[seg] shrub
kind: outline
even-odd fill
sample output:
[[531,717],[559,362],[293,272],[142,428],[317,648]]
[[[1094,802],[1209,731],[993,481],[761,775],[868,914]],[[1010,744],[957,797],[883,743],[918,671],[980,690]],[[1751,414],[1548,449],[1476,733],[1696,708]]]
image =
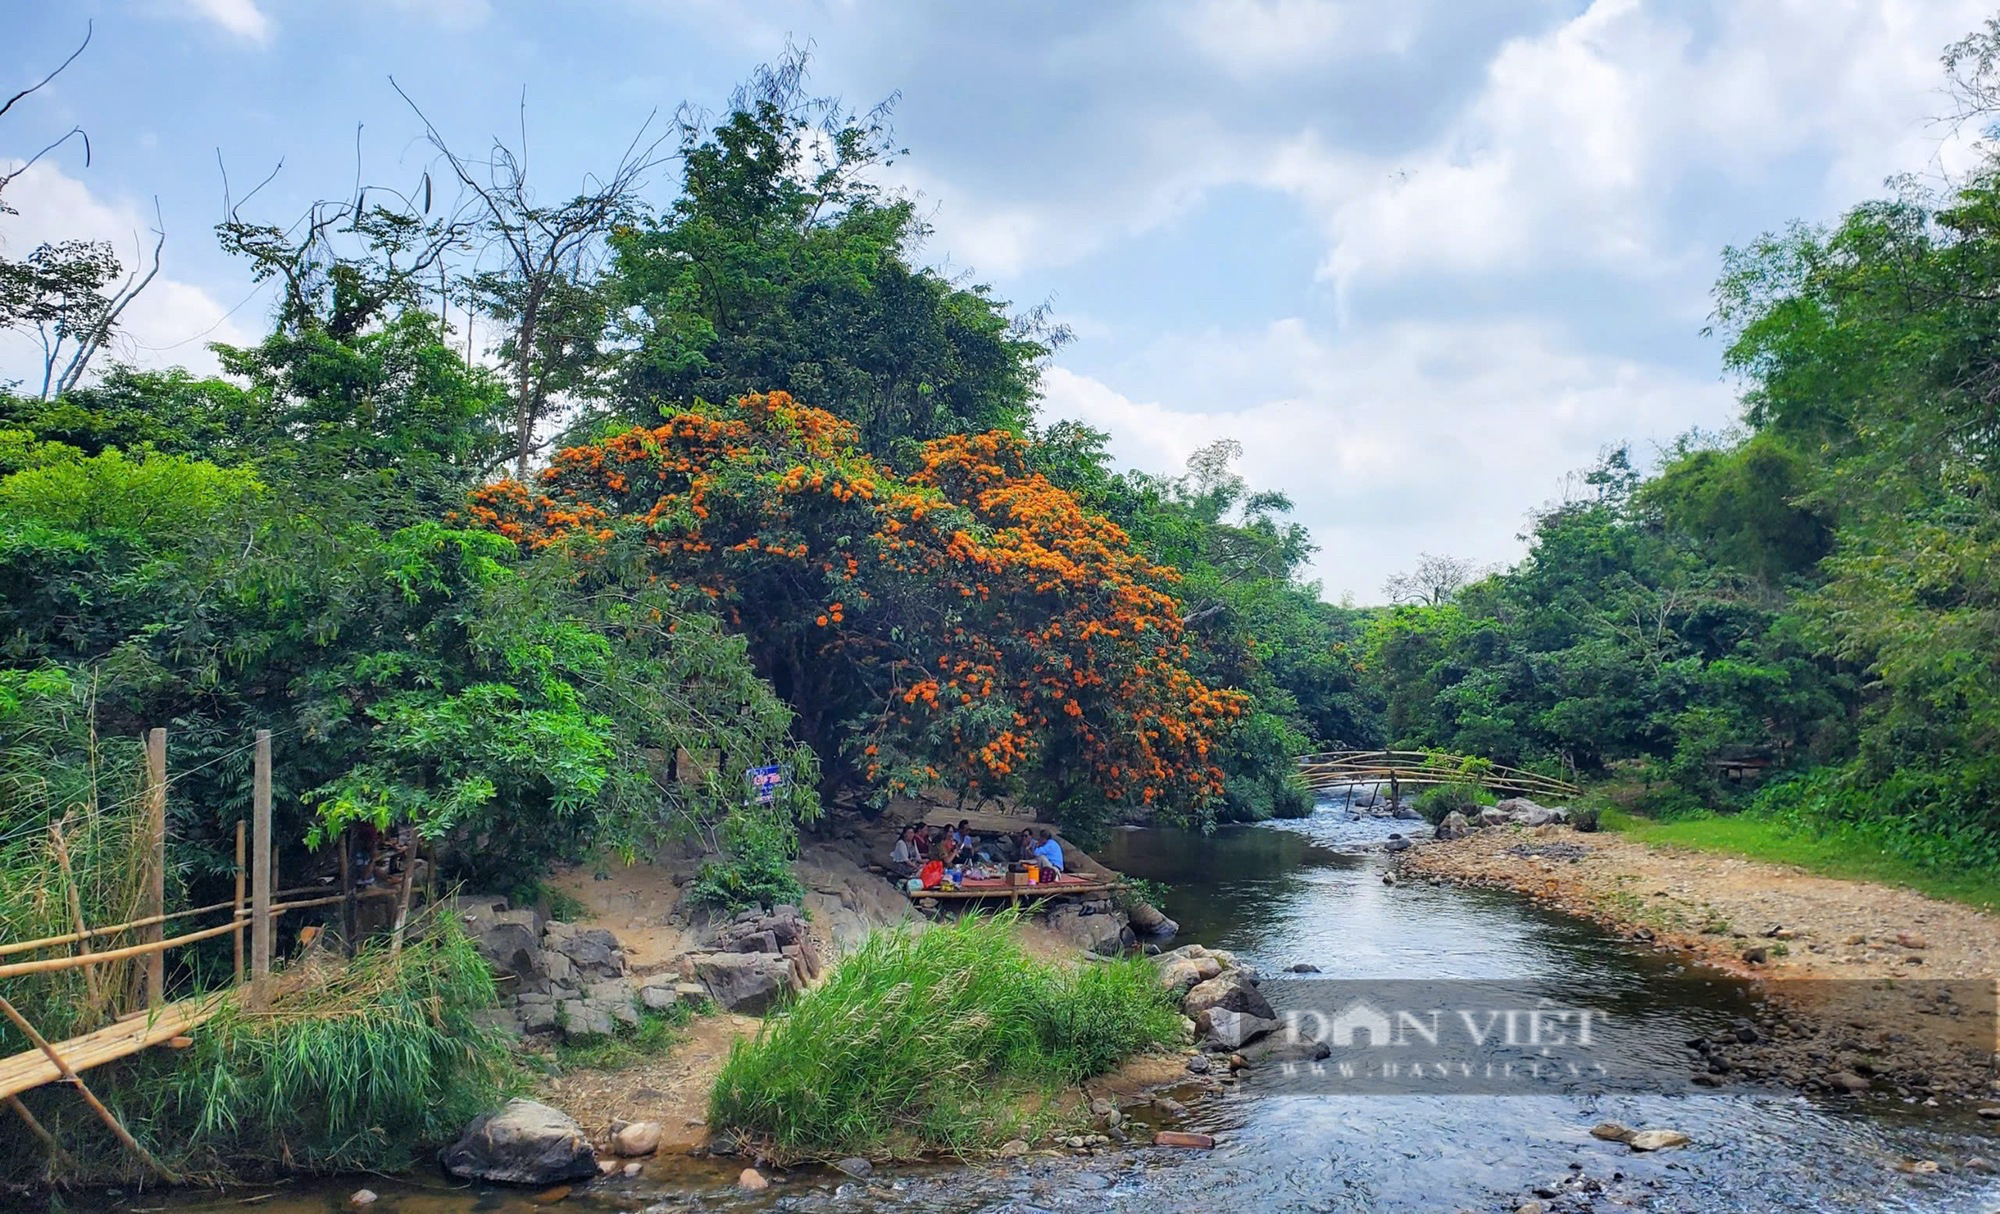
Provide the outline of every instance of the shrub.
[[900,928],[877,931],[818,988],[804,995],[751,1040],[736,1043],[711,1095],[710,1122],[719,1131],[737,1131],[780,1158],[827,1158],[856,1153],[907,1156],[932,1148],[962,1155],[1013,1134],[1027,1117],[1021,1102],[1104,1071],[1126,1056],[1178,1039],[1178,1014],[1145,958],[1130,958],[1073,968],[1052,966],[1027,958],[1015,935],[1015,916],[971,917],[921,932]]
[[1426,789],[1415,798],[1414,807],[1434,826],[1440,823],[1453,811],[1470,815],[1482,807],[1496,803],[1491,793],[1477,785],[1454,783],[1439,785]]

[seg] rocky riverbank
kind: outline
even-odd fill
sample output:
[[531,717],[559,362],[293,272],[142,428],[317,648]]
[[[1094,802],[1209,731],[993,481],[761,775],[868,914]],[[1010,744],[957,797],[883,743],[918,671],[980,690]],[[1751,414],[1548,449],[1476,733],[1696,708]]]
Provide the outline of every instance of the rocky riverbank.
[[1777,1083],[1812,1093],[1973,1105],[2000,1118],[2000,1090],[1996,1090],[1993,979],[2000,971],[2000,918],[1901,889],[1822,877],[1777,865],[1718,855],[1649,847],[1611,834],[1587,834],[1554,826],[1477,827],[1410,849],[1400,857],[1404,876],[1516,891],[1555,909],[1594,921],[1631,939],[1754,981],[1767,997],[1768,1018],[1689,1045],[1690,1082],[1707,1088],[1747,1082]]
[[[649,1012],[671,1016],[679,1025],[670,1048],[622,1053],[616,1066],[559,1066],[536,1086],[535,1096],[576,1120],[584,1137],[607,1158],[622,1158],[617,1148],[621,1128],[634,1123],[658,1128],[654,1152],[682,1156],[707,1149],[709,1136],[705,1118],[709,1090],[736,1040],[756,1034],[765,1012],[810,985],[874,929],[958,913],[930,899],[913,902],[889,880],[883,868],[902,824],[946,813],[948,807],[912,800],[873,820],[844,814],[807,839],[795,870],[806,892],[801,902],[718,916],[686,903],[681,894],[698,869],[699,856],[664,854],[633,866],[607,862],[578,866],[553,881],[576,921],[555,919],[495,897],[461,897],[454,909],[499,978],[504,1000],[492,1021],[534,1051],[583,1046],[599,1039],[633,1036]],[[1136,931],[1131,913],[1100,895],[1051,899],[1021,922],[1020,939],[1031,954],[1058,960],[1117,954],[1172,932],[1172,923],[1142,907]],[[1176,1061],[1161,1074],[1107,1076],[1096,1099],[1144,1103],[1144,1089],[1164,1080],[1192,1081]],[[972,817],[975,829],[1012,832],[1029,823],[1020,817],[953,812],[949,818]],[[1066,848],[1077,868],[1115,877],[1075,848]]]

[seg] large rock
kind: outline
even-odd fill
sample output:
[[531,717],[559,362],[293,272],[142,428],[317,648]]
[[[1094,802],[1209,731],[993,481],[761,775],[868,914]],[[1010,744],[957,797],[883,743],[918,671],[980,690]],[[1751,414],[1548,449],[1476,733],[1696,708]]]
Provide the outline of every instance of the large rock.
[[1490,806],[1480,810],[1477,819],[1478,826],[1489,827],[1506,825],[1515,820],[1508,813],[1497,806]]
[[[567,958],[582,979],[620,977],[627,971],[625,957],[615,936],[605,929],[574,929],[565,935],[545,929],[545,946]],[[550,924],[549,929],[557,928],[557,924]]]
[[694,977],[703,987],[711,999],[724,1010],[760,1016],[796,989],[796,974],[791,960],[782,956],[760,953],[723,952],[698,954],[691,958]]
[[545,990],[547,985],[537,919],[532,911],[490,911],[482,914],[464,913],[463,917],[468,935],[478,952],[490,964],[497,978],[514,980],[505,989],[515,993]]
[[1438,840],[1452,840],[1466,837],[1473,829],[1472,823],[1462,812],[1454,810],[1445,815],[1436,828],[1434,834]]
[[1155,907],[1145,902],[1135,902],[1128,911],[1130,924],[1134,931],[1144,935],[1156,937],[1170,936],[1178,932],[1178,924]]
[[1082,907],[1067,904],[1053,907],[1045,919],[1050,928],[1085,951],[1103,956],[1118,956],[1136,945],[1136,936],[1128,926],[1123,915],[1115,912],[1086,914]]
[[445,1170],[456,1177],[523,1186],[544,1187],[566,1181],[595,1177],[599,1171],[594,1149],[576,1121],[557,1109],[533,1101],[514,1099],[498,1112],[483,1115],[471,1122],[459,1140],[441,1152],[440,1161]]
[[1182,1012],[1200,1024],[1202,1013],[1217,1009],[1247,1013],[1263,1019],[1276,1019],[1276,1014],[1267,1000],[1239,969],[1202,982],[1192,987],[1182,1002]]
[[1251,1065],[1267,1062],[1288,1063],[1311,1062],[1322,1060],[1330,1056],[1331,1048],[1326,1042],[1317,1040],[1288,1040],[1272,1035],[1241,1048],[1241,1056]]
[[1279,1028],[1281,1023],[1273,1018],[1267,1018],[1216,1007],[1196,1019],[1197,1025],[1205,1034],[1206,1043],[1224,1049],[1235,1050]]

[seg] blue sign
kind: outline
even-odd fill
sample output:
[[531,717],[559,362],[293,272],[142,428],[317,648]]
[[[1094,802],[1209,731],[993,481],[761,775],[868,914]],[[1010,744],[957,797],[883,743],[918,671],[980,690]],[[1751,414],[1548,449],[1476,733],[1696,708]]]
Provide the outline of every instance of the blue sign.
[[754,802],[760,804],[768,804],[774,801],[777,794],[785,785],[785,776],[779,764],[748,768],[746,772],[751,788]]

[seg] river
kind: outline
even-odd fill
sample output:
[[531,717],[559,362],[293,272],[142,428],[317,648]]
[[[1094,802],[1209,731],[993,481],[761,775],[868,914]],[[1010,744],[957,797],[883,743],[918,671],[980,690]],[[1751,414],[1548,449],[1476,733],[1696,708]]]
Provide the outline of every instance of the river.
[[[869,1184],[804,1171],[756,1198],[732,1190],[736,1164],[659,1160],[643,1175],[578,1189],[558,1208],[596,1214],[709,1210],[1010,1212],[1019,1211],[1513,1211],[1540,1189],[1565,1194],[1543,1202],[1549,1210],[1756,1211],[1879,1210],[1982,1214],[2000,1205],[2000,1179],[1965,1161],[2000,1154],[2000,1138],[1972,1117],[1915,1107],[1863,1111],[1780,1092],[1739,1089],[1674,1096],[1625,1094],[1343,1096],[1295,1090],[1271,1068],[1254,1068],[1229,1090],[1196,1104],[1193,1127],[1215,1133],[1219,1146],[1207,1153],[1138,1150],[1088,1159],[1037,1159],[1016,1167],[930,1168],[879,1172]],[[1381,843],[1404,823],[1351,820],[1343,804],[1327,803],[1309,820],[1220,829],[1209,837],[1157,830],[1119,830],[1100,855],[1113,868],[1167,885],[1166,912],[1182,924],[1181,940],[1229,949],[1269,975],[1295,964],[1317,965],[1326,977],[1531,979],[1640,1006],[1663,1043],[1709,1029],[1748,998],[1738,983],[1702,974],[1508,894],[1417,884],[1385,885]],[[528,1193],[458,1189],[435,1177],[289,1185],[259,1201],[259,1191],[100,1200],[81,1209],[216,1214],[333,1214],[362,1183],[382,1195],[371,1214],[523,1214],[537,1208]],[[1588,1127],[1602,1120],[1683,1130],[1694,1140],[1688,1148],[1645,1155],[1589,1137]],[[1909,1174],[1893,1166],[1903,1160],[1937,1160],[1937,1174]]]

